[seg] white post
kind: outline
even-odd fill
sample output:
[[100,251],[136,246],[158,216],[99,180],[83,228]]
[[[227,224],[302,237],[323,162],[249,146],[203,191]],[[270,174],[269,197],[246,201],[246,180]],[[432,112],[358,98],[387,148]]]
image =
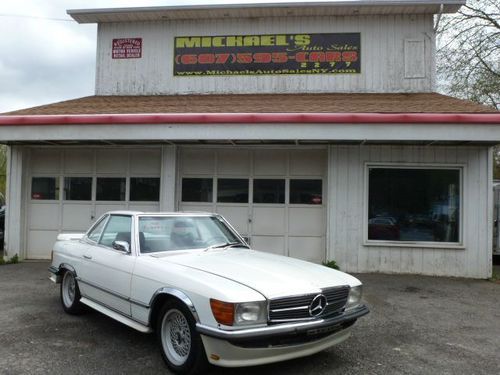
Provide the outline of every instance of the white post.
[[5,238],[4,255],[8,260],[17,254],[21,258],[25,258],[25,252],[23,246],[23,218],[22,214],[23,200],[22,188],[23,176],[23,150],[21,146],[9,146],[7,152],[7,165],[6,188],[6,205],[5,228]]
[[161,181],[160,194],[160,211],[175,211],[176,207],[176,190],[177,182],[176,184],[177,172],[177,151],[176,146],[172,145],[162,147]]

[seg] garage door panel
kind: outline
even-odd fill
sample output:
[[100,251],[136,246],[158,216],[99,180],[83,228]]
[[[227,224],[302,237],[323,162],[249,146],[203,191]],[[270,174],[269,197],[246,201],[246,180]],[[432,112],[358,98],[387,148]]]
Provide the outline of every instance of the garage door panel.
[[250,173],[250,164],[249,151],[227,150],[218,151],[218,174],[227,175],[246,175]]
[[127,169],[128,159],[127,150],[111,149],[104,150],[97,150],[97,173],[125,174]]
[[283,236],[252,236],[251,241],[251,247],[256,250],[262,251],[280,255],[286,255],[285,246],[285,240]]
[[130,204],[129,207],[129,209],[133,211],[152,212],[157,212],[161,209],[160,208],[159,204]]
[[64,154],[64,171],[66,174],[81,173],[92,173],[94,161],[94,152],[87,150],[79,150],[66,150]]
[[324,237],[289,237],[289,255],[292,257],[297,258],[316,263],[320,263],[324,261],[325,253],[325,241]]
[[58,230],[59,226],[60,218],[60,209],[59,204],[41,203],[32,203],[29,211],[30,219],[30,229],[41,230]]
[[325,232],[326,225],[324,217],[325,217],[323,208],[315,207],[291,207],[289,210],[289,233],[298,236],[322,236]]
[[287,168],[287,151],[281,150],[260,150],[254,152],[254,175],[259,176],[276,176],[283,175]]
[[61,151],[55,150],[46,150],[48,149],[40,150],[34,149],[31,153],[31,170],[33,174],[58,174],[60,171],[60,159]]
[[127,210],[126,204],[96,204],[95,209],[95,213],[96,213],[95,217],[96,219],[101,216],[105,213],[109,211]]
[[62,229],[65,231],[71,231],[75,230],[80,231],[85,231],[89,228],[91,224],[92,210],[92,206],[88,204],[63,204],[63,216]]
[[217,206],[217,212],[223,216],[240,234],[245,236],[248,235],[248,206]]
[[159,175],[161,171],[161,150],[146,150],[142,149],[140,150],[134,150],[130,152],[130,173],[137,175],[145,175],[149,174],[154,175]]
[[46,231],[30,230],[28,237],[28,254],[27,258],[32,259],[45,259],[50,258],[50,253],[56,240],[59,231]]
[[181,169],[184,174],[190,175],[194,174],[211,175],[214,173],[214,162],[215,150],[207,150],[197,149],[195,150],[184,150],[182,154],[181,163]]
[[180,207],[179,205],[179,210],[181,211],[196,212],[213,212],[213,204],[211,203],[181,203]]
[[286,228],[285,211],[283,207],[260,207],[254,206],[253,209],[252,232],[256,235],[282,235],[286,232]]
[[320,176],[324,175],[326,167],[326,160],[324,151],[312,150],[298,150],[290,153],[290,174],[297,176]]

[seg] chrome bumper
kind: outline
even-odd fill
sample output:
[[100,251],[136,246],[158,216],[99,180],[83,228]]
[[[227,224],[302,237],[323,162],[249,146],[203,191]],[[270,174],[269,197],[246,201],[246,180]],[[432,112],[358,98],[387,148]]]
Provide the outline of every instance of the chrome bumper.
[[341,315],[326,319],[320,319],[312,321],[292,323],[279,324],[263,327],[230,331],[223,330],[216,328],[207,326],[197,323],[197,331],[201,334],[211,337],[237,343],[237,342],[246,341],[250,339],[258,339],[275,338],[281,336],[290,336],[302,334],[313,335],[324,333],[336,327],[340,327],[342,324],[353,323],[356,319],[369,313],[369,309],[364,304],[346,312]]

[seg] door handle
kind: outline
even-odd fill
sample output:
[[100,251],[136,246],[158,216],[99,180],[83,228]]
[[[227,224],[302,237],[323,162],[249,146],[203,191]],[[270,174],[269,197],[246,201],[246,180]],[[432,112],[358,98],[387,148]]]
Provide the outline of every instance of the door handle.
[[92,256],[88,255],[83,255],[83,258],[91,260],[89,259],[92,259]]

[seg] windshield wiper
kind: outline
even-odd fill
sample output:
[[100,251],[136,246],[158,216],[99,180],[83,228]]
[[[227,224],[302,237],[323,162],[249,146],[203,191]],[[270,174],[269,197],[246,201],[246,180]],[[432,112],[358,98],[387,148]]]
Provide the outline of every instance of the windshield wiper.
[[229,242],[218,244],[212,245],[207,247],[204,251],[206,251],[212,249],[226,248],[237,247],[243,247],[248,249],[250,248],[249,246],[238,241],[236,242]]

